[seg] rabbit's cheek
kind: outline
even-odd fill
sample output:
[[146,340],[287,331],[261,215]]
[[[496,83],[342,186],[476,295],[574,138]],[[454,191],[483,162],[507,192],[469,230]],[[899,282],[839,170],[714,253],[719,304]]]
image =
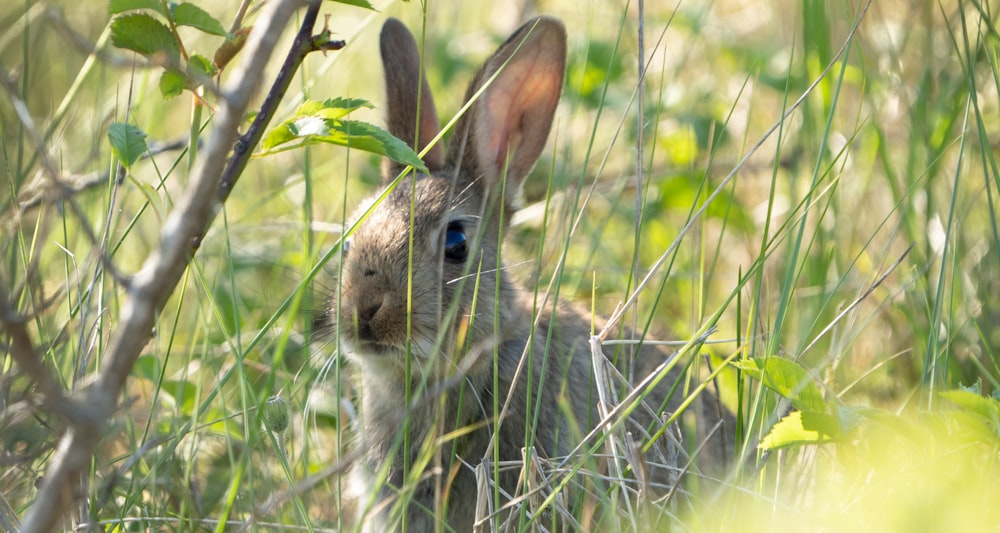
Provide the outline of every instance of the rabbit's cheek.
[[414,336],[411,343],[411,353],[422,359],[429,359],[438,350],[433,339],[420,335],[422,336]]

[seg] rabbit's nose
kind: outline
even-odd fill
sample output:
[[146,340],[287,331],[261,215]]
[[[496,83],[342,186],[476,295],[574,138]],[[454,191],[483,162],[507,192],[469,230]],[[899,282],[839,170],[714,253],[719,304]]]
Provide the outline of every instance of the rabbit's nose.
[[359,307],[356,312],[357,320],[357,334],[359,339],[369,341],[376,341],[376,334],[373,325],[373,321],[381,308],[380,302]]
[[362,322],[370,322],[375,316],[381,308],[381,303],[374,303],[359,308],[358,313],[358,320]]

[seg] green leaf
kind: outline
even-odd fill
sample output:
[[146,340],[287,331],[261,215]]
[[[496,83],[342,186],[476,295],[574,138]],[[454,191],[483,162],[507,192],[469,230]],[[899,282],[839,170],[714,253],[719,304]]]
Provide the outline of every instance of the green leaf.
[[326,120],[316,116],[306,116],[295,120],[288,125],[290,132],[296,137],[320,137],[329,136],[331,133]]
[[[302,146],[316,144],[333,144],[382,155],[401,163],[412,166],[422,172],[429,172],[419,157],[407,144],[383,130],[373,125],[357,121],[346,121],[326,120],[315,117],[302,117],[284,123],[271,130],[265,137],[262,143],[263,151],[260,155],[266,155]],[[278,147],[292,141],[300,141],[295,145]]]
[[108,135],[114,155],[128,168],[144,153],[148,151],[148,147],[145,141],[147,134],[134,125],[116,122],[111,124]]
[[294,115],[295,117],[316,116],[326,119],[339,119],[345,116],[351,112],[361,108],[368,108],[373,110],[374,106],[366,100],[358,98],[348,98],[336,97],[338,98],[328,99],[321,102],[317,101],[306,101],[297,109]]
[[160,77],[159,87],[164,98],[169,99],[179,95],[186,89],[193,89],[201,85],[201,79],[210,78],[218,72],[214,64],[205,57],[197,54],[193,54],[189,57],[186,74],[174,69],[166,69]]
[[183,91],[187,83],[187,78],[182,72],[170,69],[166,69],[161,75],[159,82],[159,87],[162,95],[166,100],[180,95]]
[[172,398],[180,409],[182,413],[189,414],[193,412],[197,402],[198,390],[197,386],[193,383],[189,381],[173,380],[163,380],[162,385],[161,392],[166,395]]
[[801,414],[801,419],[802,427],[806,430],[815,432],[822,437],[826,439],[836,438],[842,435],[841,425],[839,416],[833,415],[826,412],[814,411],[799,411]]
[[[210,78],[215,75],[218,71],[213,62],[206,57],[199,54],[193,54],[189,57],[188,66],[188,71],[201,77]],[[201,84],[196,82],[198,86]]]
[[378,11],[366,0],[330,0],[330,1],[347,5],[363,8],[374,11]]
[[176,60],[179,56],[179,47],[168,27],[150,15],[144,14],[131,14],[117,17],[111,24],[111,32],[112,44],[117,47],[135,51],[148,57],[163,53]]
[[805,370],[793,361],[779,357],[771,356],[763,358],[757,358],[734,362],[735,366],[790,401],[795,408],[803,411],[828,412],[828,406],[823,398],[822,393]]
[[129,174],[128,179],[144,197],[148,206],[150,207],[155,214],[158,220],[162,222],[163,218],[163,210],[162,201],[158,193],[154,187],[148,183],[137,179]]
[[995,427],[1000,427],[1000,401],[993,398],[988,398],[969,390],[951,390],[949,391],[941,392],[940,396],[949,401],[958,407],[983,419],[991,424]]
[[145,355],[138,358],[133,368],[133,374],[138,377],[148,380],[155,383],[159,380],[160,374],[160,367],[159,360],[157,357],[150,355]]
[[111,0],[109,3],[109,13],[113,15],[128,11],[142,9],[149,9],[166,16],[162,3],[158,0]]
[[256,155],[265,155],[307,145],[324,143],[345,146],[385,156],[398,162],[412,166],[423,172],[429,171],[416,154],[407,144],[381,129],[369,123],[340,119],[352,111],[364,107],[373,107],[368,101],[361,99],[334,98],[323,101],[308,101],[302,104],[292,118],[281,123],[266,134],[262,142],[262,152]]
[[429,172],[421,159],[405,142],[395,137],[388,132],[369,123],[345,120],[339,122],[334,134],[329,138],[322,138],[321,142],[328,142],[366,151],[388,157],[394,161],[412,166],[416,169],[425,173]]
[[265,134],[261,142],[261,146],[264,151],[261,155],[267,155],[275,147],[294,140],[296,136],[293,130],[291,123],[287,121],[273,128]]
[[201,8],[191,3],[181,3],[174,8],[173,13],[174,23],[179,26],[186,26],[195,28],[209,34],[227,37],[228,33],[218,20],[213,17]]
[[829,417],[824,413],[794,411],[776,423],[760,443],[760,449],[771,450],[785,448],[806,444],[818,444],[833,441],[839,434],[832,435],[825,433],[817,427],[824,424],[817,424],[817,418]]
[[240,320],[239,310],[237,304],[229,290],[229,286],[225,284],[221,284],[213,289],[214,308],[219,320],[226,331],[236,331]]

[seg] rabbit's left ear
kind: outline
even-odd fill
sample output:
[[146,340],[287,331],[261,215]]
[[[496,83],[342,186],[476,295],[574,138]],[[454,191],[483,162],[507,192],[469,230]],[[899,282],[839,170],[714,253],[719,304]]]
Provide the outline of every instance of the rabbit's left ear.
[[[389,131],[416,151],[422,151],[440,131],[440,127],[436,110],[426,77],[421,72],[421,60],[416,43],[411,33],[399,20],[390,18],[385,23],[380,35],[380,48],[385,76],[387,107],[387,119]],[[436,143],[422,159],[430,170],[439,170],[444,162],[443,147]],[[401,164],[390,162],[388,171],[384,178],[391,181],[405,166]]]
[[521,183],[535,164],[546,142],[561,92],[566,65],[566,32],[562,23],[553,17],[538,17],[521,27],[489,58],[468,89],[466,102],[484,87],[482,94],[458,125],[448,155],[462,158],[463,171],[484,180],[488,188],[498,187],[500,178],[506,175],[508,182],[506,189],[508,205],[518,193]]

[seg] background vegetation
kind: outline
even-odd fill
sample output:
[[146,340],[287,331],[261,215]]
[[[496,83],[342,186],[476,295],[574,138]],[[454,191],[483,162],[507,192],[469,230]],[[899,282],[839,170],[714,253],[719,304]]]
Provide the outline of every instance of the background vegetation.
[[[443,117],[456,112],[472,70],[526,17],[541,11],[565,20],[570,36],[569,72],[553,133],[508,243],[508,252],[528,260],[515,276],[541,284],[555,276],[564,292],[607,317],[659,260],[666,260],[640,295],[634,317],[660,338],[685,341],[713,323],[719,329],[703,349],[715,363],[736,357],[718,380],[724,400],[739,415],[741,468],[725,481],[726,491],[705,490],[684,500],[684,530],[996,530],[1000,433],[1000,328],[1000,198],[1000,68],[996,5],[976,0],[944,2],[646,2],[564,1],[479,3],[443,0],[429,3],[377,3],[380,13],[334,3],[323,6],[333,36],[348,41],[345,50],[308,56],[275,118],[289,118],[304,98],[361,97],[376,104],[351,116],[381,125],[382,86],[376,38],[385,14],[400,17],[424,39],[431,83]],[[335,528],[343,526],[336,461],[349,451],[350,387],[326,342],[311,343],[310,316],[323,305],[324,279],[301,283],[338,240],[344,217],[379,181],[378,156],[321,144],[253,159],[162,314],[90,467],[74,522],[114,528],[221,529],[229,525]],[[93,376],[122,309],[125,293],[101,256],[122,273],[133,273],[152,250],[197,158],[191,133],[212,135],[212,98],[204,107],[190,90],[166,100],[161,92],[161,69],[132,67],[133,53],[110,45],[107,3],[22,0],[0,5],[0,65],[4,76],[0,146],[0,283],[5,324],[23,323],[38,355],[70,392]],[[9,356],[16,340],[7,330],[0,357],[0,526],[13,529],[29,507],[61,433],[61,418],[43,407],[35,384]],[[115,122],[139,126],[155,155],[138,159],[122,172],[107,135]],[[31,117],[69,190],[50,195],[25,116]],[[210,56],[224,38],[191,28],[179,28],[186,48]],[[231,21],[239,4],[219,1],[200,4],[219,21]],[[290,36],[284,37],[268,72],[273,77]],[[542,220],[559,222],[541,243]]]

